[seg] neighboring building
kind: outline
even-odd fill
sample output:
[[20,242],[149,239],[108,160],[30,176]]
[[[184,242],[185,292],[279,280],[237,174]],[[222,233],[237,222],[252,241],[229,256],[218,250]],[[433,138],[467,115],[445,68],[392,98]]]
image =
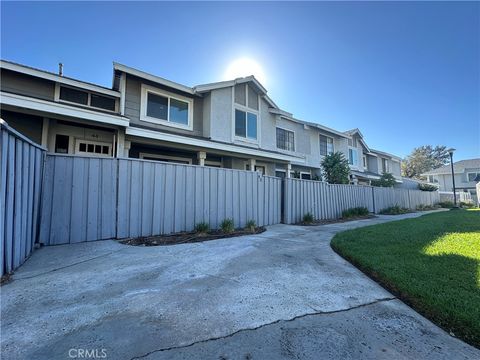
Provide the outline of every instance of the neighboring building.
[[383,172],[391,172],[400,180],[400,159],[392,155],[368,148],[359,129],[342,132],[318,124],[297,119],[291,114],[279,108],[267,95],[267,91],[253,76],[192,87],[185,86],[118,63],[113,65],[113,85],[111,89],[6,61],[1,61],[1,117],[17,130],[56,153],[111,157],[126,157],[236,169],[257,171],[266,175],[284,177],[297,176],[304,179],[318,178],[321,174],[320,164],[324,155],[337,151],[342,152],[350,162],[352,183],[368,184],[372,179],[378,179]]
[[[475,159],[461,160],[454,163],[455,186],[457,192],[469,192],[476,203],[477,202],[478,196],[476,188],[476,184],[480,181],[480,158]],[[421,175],[426,177],[429,183],[437,185],[439,187],[439,191],[452,192],[453,190],[452,172],[450,163],[447,165],[430,171]]]

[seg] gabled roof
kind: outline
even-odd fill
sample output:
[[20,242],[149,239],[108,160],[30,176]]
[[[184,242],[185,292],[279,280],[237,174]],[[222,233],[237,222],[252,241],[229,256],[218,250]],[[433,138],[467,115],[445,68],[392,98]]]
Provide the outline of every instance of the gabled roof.
[[[344,133],[322,125],[294,118],[291,114],[285,112],[280,110],[281,112],[285,113],[285,115],[281,114],[280,113],[281,117],[291,121],[294,122],[311,127],[317,128],[317,129],[337,135],[344,138],[349,138],[349,136]],[[273,111],[269,111],[274,113],[276,113]]]
[[402,158],[392,154],[385,152],[373,149],[371,149],[371,151],[374,155],[375,154],[386,156],[399,161],[402,161]]
[[108,95],[115,97],[121,97],[119,92],[106,87],[68,77],[51,72],[4,60],[0,60],[0,68],[47,80],[64,84]]
[[343,132],[346,134],[350,136],[348,137],[352,137],[356,134],[359,135],[360,139],[360,140],[363,145],[367,150],[369,152],[371,152],[370,148],[368,146],[364,140],[363,133],[362,135],[361,131],[357,128]]
[[[461,160],[454,163],[454,173],[463,173],[467,169],[477,169],[477,171],[480,171],[480,158],[476,158],[472,159]],[[429,171],[421,174],[425,176],[428,175],[432,175],[451,174],[451,165],[449,164],[442,167],[435,169]]]
[[252,83],[262,95],[266,95],[267,91],[259,81],[252,75],[249,76],[238,78],[231,80],[205,84],[198,85],[194,87],[195,91],[200,92],[198,93],[209,91],[216,89],[233,86],[237,84],[248,83]]
[[158,76],[153,75],[137,69],[115,62],[113,64],[114,71],[118,71],[123,72],[145,79],[162,85],[167,86],[180,91],[191,94],[196,94],[193,88],[171,81]]

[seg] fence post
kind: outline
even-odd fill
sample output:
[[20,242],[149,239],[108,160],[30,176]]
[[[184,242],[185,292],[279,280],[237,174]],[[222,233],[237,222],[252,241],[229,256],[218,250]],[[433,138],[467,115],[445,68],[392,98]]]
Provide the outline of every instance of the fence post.
[[408,199],[409,209],[412,209],[411,202],[410,190],[408,188],[407,191]]
[[372,191],[372,197],[373,209],[373,213],[376,214],[376,210],[375,195],[374,188],[373,186],[371,187]]

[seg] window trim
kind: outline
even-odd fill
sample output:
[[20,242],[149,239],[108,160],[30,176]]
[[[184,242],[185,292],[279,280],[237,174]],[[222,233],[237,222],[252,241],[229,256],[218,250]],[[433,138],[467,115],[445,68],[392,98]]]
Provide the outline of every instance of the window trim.
[[[381,159],[382,163],[381,166],[382,164],[382,172],[385,173],[390,173],[390,169],[389,160],[390,159],[382,157]],[[384,162],[385,164],[385,170],[384,167]]]
[[[105,141],[87,140],[78,138],[74,138],[74,154],[77,155],[81,155],[97,157],[113,157],[113,147],[112,143],[104,142]],[[100,154],[88,152],[81,152],[79,151],[80,143],[81,143],[104,146],[108,146],[109,150],[109,154]]]
[[[258,104],[258,110],[248,107],[248,93],[249,89],[248,82],[246,82],[245,91],[246,101],[246,105],[242,105],[235,102],[235,85],[231,86],[232,113],[232,143],[237,141],[256,145],[261,146],[261,120],[260,113],[262,104],[260,96],[257,92]],[[237,109],[241,111],[248,112],[257,115],[257,138],[255,139],[245,137],[237,136],[235,133],[235,110]]]
[[[311,171],[302,171],[298,172],[300,173],[300,180],[312,180],[312,175]],[[310,179],[302,179],[302,175],[309,175],[310,177]]]
[[297,142],[296,131],[280,126],[276,125],[276,130],[277,128],[293,133],[293,143],[294,149],[292,150],[283,149],[278,147],[277,137],[277,133],[275,139],[276,147],[278,150],[287,152],[291,153],[295,153],[297,148]]
[[[359,166],[358,161],[359,163],[358,152],[359,152],[357,147],[348,146],[348,155],[349,165],[352,167],[358,168]],[[350,164],[350,150],[351,150],[357,153],[357,161],[356,165],[352,160],[352,164]]]
[[[321,157],[323,157],[327,155],[335,153],[335,141],[334,137],[326,135],[322,133],[319,133],[319,138],[318,136],[319,142],[319,153]],[[327,144],[327,153],[326,155],[322,155],[321,152],[321,143],[320,136],[325,136],[323,137],[330,138],[332,141],[332,148],[333,148],[331,153],[328,153],[328,141]]]
[[[161,160],[157,160],[159,161],[163,161],[161,159],[166,159],[170,160],[188,162],[189,165],[192,165],[192,160],[193,159],[184,157],[167,155],[157,154],[152,153],[140,152],[139,154],[139,158],[142,159],[145,157],[156,158]],[[187,164],[180,163],[176,163],[181,165],[185,165]]]
[[[235,105],[233,111],[233,125],[232,123],[234,139],[240,141],[247,142],[255,144],[259,144],[259,112],[246,107],[235,103]],[[245,117],[246,127],[246,136],[244,137],[237,135],[236,136],[235,129],[235,111],[238,110],[246,113],[246,119]],[[250,113],[256,116],[257,120],[257,131],[256,138],[252,138],[248,137],[248,113]]]
[[[78,106],[85,108],[88,108],[94,110],[98,110],[103,111],[114,114],[118,113],[118,103],[117,98],[103,94],[88,90],[68,85],[65,85],[57,82],[55,83],[54,98],[55,102],[61,103]],[[60,88],[62,87],[80,91],[87,93],[87,104],[82,104],[61,99],[60,96]],[[114,110],[104,109],[106,108],[96,107],[91,105],[91,97],[92,93],[95,95],[113,99],[115,104]]]
[[467,175],[466,179],[468,183],[469,182],[476,182],[473,180],[469,180],[469,175],[471,174],[475,174],[474,180],[479,174],[480,176],[480,172],[468,172],[466,173]]
[[[193,99],[176,94],[166,91],[161,90],[157,88],[145,84],[141,84],[140,120],[143,121],[157,124],[186,130],[193,131]],[[164,120],[153,117],[147,116],[148,93],[168,98],[167,118],[169,119]],[[188,104],[188,124],[186,125],[173,122],[169,120],[170,116],[170,100],[172,98],[178,101],[185,102]]]
[[365,156],[364,154],[362,158],[363,160],[363,167],[364,169],[368,169],[368,162],[366,154]]

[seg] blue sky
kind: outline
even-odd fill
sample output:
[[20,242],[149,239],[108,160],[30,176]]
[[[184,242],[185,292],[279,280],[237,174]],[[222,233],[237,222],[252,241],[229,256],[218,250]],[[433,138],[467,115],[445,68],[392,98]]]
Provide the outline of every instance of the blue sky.
[[426,144],[454,146],[457,150],[456,159],[480,157],[480,2],[425,2],[215,3],[93,3],[1,3],[1,58],[56,72],[58,62],[63,62],[65,75],[111,87],[113,60],[186,85],[193,85],[221,80],[228,65],[237,58],[248,57],[259,63],[265,72],[268,94],[281,108],[304,120],[316,122],[341,130],[359,127],[370,147],[404,156],[415,147]]

